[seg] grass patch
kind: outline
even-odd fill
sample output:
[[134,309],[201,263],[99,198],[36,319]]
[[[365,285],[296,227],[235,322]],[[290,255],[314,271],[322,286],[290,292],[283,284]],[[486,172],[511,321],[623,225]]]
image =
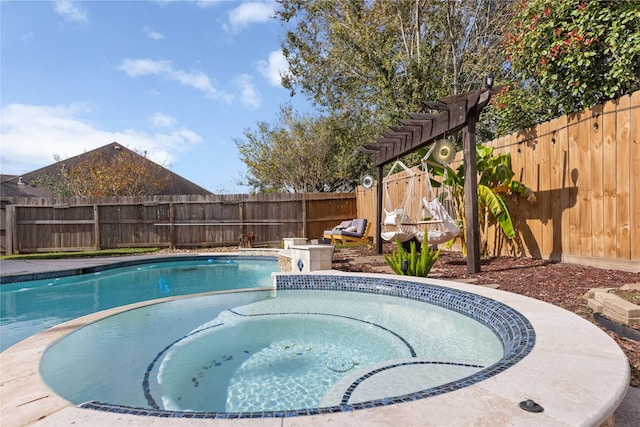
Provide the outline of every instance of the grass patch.
[[0,260],[16,260],[45,259],[55,259],[78,258],[103,256],[126,255],[144,254],[157,252],[160,248],[119,248],[117,249],[110,249],[90,251],[62,252],[55,252],[9,255],[0,257]]
[[613,293],[625,300],[634,304],[639,305],[640,305],[640,290],[622,290],[618,289],[613,291]]

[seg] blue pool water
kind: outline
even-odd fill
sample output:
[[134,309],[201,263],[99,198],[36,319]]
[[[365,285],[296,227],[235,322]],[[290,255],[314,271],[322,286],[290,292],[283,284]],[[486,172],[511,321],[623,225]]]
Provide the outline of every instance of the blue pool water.
[[[368,401],[415,392],[466,378],[498,362],[504,355],[503,343],[489,327],[465,315],[430,304],[395,296],[328,290],[278,290],[209,295],[160,303],[127,311],[80,328],[48,349],[42,360],[41,373],[48,385],[61,396],[76,404],[92,401],[153,410],[231,413],[258,413],[338,406],[346,399],[347,403]],[[383,372],[345,397],[353,382],[380,367],[396,373],[386,377]],[[407,371],[412,380],[401,379],[398,373]]]
[[0,351],[32,335],[69,320],[99,311],[142,301],[166,297],[232,289],[260,287],[272,285],[271,273],[279,270],[275,258],[203,257],[201,259],[185,261],[157,262],[103,270],[94,273],[39,280],[0,284]]

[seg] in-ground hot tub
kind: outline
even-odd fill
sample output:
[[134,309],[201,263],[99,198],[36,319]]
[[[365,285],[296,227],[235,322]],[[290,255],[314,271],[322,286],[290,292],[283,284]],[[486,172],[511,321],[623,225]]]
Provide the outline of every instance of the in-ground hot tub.
[[81,407],[148,416],[227,418],[286,417],[350,411],[413,401],[449,392],[477,383],[509,368],[527,355],[535,345],[535,332],[524,316],[502,303],[464,291],[438,286],[413,283],[393,279],[373,280],[357,277],[278,275],[277,290],[211,295],[165,302],[128,311],[85,326],[51,346],[44,355],[41,367],[43,378],[58,394]]

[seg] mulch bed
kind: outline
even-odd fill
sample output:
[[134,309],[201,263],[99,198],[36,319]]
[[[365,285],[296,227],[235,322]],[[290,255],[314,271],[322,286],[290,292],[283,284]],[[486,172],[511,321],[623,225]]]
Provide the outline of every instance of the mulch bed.
[[[481,273],[469,275],[466,271],[466,260],[460,253],[442,251],[438,260],[431,270],[430,277],[448,280],[475,279],[474,285],[499,285],[499,289],[523,295],[547,302],[571,311],[597,325],[594,319],[592,310],[588,308],[584,295],[592,288],[616,288],[625,284],[640,283],[640,274],[582,266],[537,259],[510,257],[491,257],[481,260]],[[360,272],[393,273],[384,260],[383,256],[366,247],[338,248],[334,253],[333,268],[341,271]],[[631,372],[630,386],[640,387],[640,342],[626,338],[600,327],[615,340],[625,353],[630,362]],[[385,246],[382,252],[387,253],[392,250],[392,246]]]

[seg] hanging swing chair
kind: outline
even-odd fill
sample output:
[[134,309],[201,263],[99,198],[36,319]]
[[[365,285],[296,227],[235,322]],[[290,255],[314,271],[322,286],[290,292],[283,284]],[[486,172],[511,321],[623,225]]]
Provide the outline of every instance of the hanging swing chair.
[[[394,164],[383,181],[383,188],[385,201],[384,214],[384,218],[382,224],[381,238],[386,241],[403,243],[414,238],[418,230],[417,226],[408,213],[415,185],[416,173],[398,160]],[[397,166],[401,166],[408,175],[408,183],[401,206],[393,208],[389,190],[390,178]]]
[[[422,211],[422,218],[430,218],[429,221],[419,221],[427,226],[427,244],[434,245],[445,243],[456,238],[461,233],[456,221],[442,204],[440,198],[446,197],[446,193],[436,195],[431,184],[431,178],[428,170],[429,156],[434,152],[434,159],[439,163],[445,166],[452,161],[455,156],[455,145],[448,141],[442,141],[433,145],[422,160],[422,166],[424,174],[424,179],[427,189],[427,196],[421,197]],[[415,235],[416,239],[423,244],[425,230],[419,230]]]

